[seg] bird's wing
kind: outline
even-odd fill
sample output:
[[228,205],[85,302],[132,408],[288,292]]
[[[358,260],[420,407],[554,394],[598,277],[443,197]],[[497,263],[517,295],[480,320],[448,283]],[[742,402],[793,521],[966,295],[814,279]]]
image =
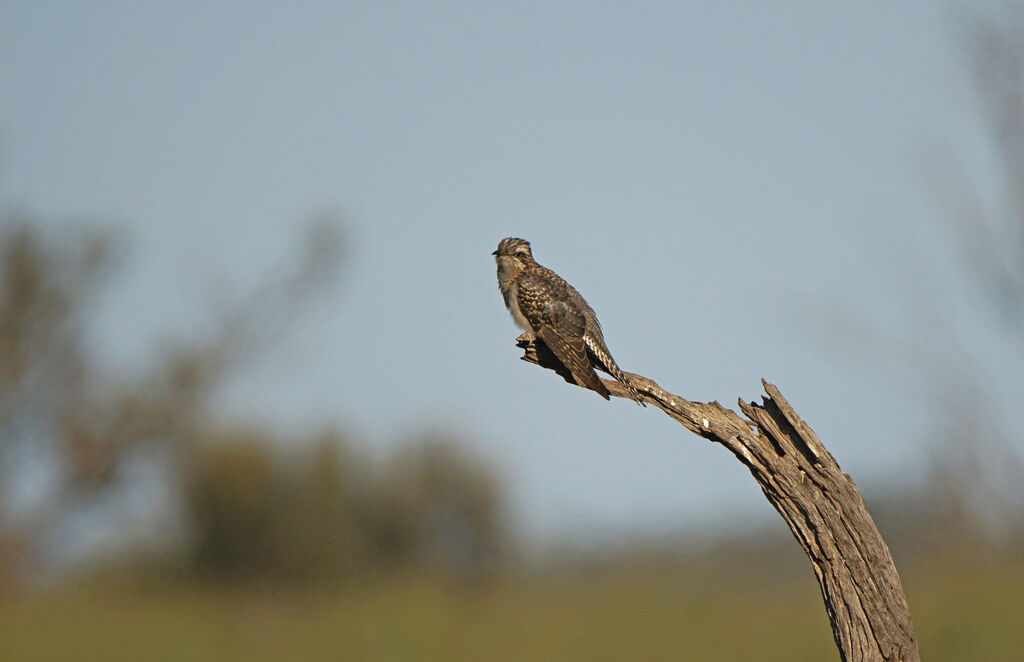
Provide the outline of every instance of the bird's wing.
[[610,394],[595,372],[587,351],[584,336],[586,329],[586,319],[582,311],[573,305],[568,295],[568,285],[559,279],[546,278],[535,274],[524,274],[518,281],[517,293],[519,308],[537,335],[569,370],[579,385],[593,390],[609,400]]

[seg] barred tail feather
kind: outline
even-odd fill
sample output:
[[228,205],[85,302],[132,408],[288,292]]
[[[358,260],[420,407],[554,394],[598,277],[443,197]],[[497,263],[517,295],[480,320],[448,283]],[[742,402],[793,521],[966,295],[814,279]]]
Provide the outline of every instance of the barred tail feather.
[[636,402],[642,406],[646,406],[642,396],[636,388],[619,367],[609,353],[602,343],[598,341],[588,333],[583,340],[588,350],[598,362],[599,366],[629,390],[631,396]]

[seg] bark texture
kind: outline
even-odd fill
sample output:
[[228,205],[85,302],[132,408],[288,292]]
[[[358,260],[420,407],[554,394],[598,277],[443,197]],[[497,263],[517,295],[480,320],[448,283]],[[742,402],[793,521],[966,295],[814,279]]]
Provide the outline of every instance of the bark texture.
[[[761,380],[766,393],[761,404],[739,400],[739,407],[746,419],[716,402],[704,403],[690,401],[670,393],[645,376],[626,373],[647,403],[654,405],[694,433],[726,447],[750,471],[771,504],[780,513],[811,562],[820,587],[841,659],[847,662],[888,661],[917,662],[920,658],[906,597],[889,550],[870,515],[852,478],[844,473],[810,427],[799,416],[774,385]],[[571,376],[542,342],[521,338],[517,344],[526,351],[522,359],[556,371],[572,384]],[[628,390],[616,381],[602,379],[612,396],[632,398]]]

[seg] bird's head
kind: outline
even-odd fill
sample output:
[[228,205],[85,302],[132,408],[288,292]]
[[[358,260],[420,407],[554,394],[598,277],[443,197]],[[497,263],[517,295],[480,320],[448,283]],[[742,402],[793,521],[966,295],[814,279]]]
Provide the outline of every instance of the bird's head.
[[513,237],[508,237],[501,240],[496,250],[492,253],[499,262],[504,258],[514,259],[528,264],[533,261],[530,243],[524,239]]
[[493,253],[497,264],[499,281],[507,283],[526,268],[537,264],[533,259],[529,242],[521,238],[507,237],[499,242],[498,248]]

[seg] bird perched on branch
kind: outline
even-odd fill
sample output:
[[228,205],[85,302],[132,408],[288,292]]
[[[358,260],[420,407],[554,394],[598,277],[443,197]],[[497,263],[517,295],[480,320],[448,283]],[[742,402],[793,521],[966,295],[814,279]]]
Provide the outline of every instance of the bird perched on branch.
[[578,385],[592,390],[609,400],[611,394],[595,372],[596,368],[608,373],[628,389],[633,399],[644,406],[643,398],[613,359],[605,343],[600,325],[594,311],[574,288],[553,271],[542,266],[534,260],[529,242],[520,238],[509,237],[501,240],[496,251],[492,252],[496,259],[498,284],[506,306],[517,324],[526,332],[521,337],[531,341],[539,338],[568,370]]

